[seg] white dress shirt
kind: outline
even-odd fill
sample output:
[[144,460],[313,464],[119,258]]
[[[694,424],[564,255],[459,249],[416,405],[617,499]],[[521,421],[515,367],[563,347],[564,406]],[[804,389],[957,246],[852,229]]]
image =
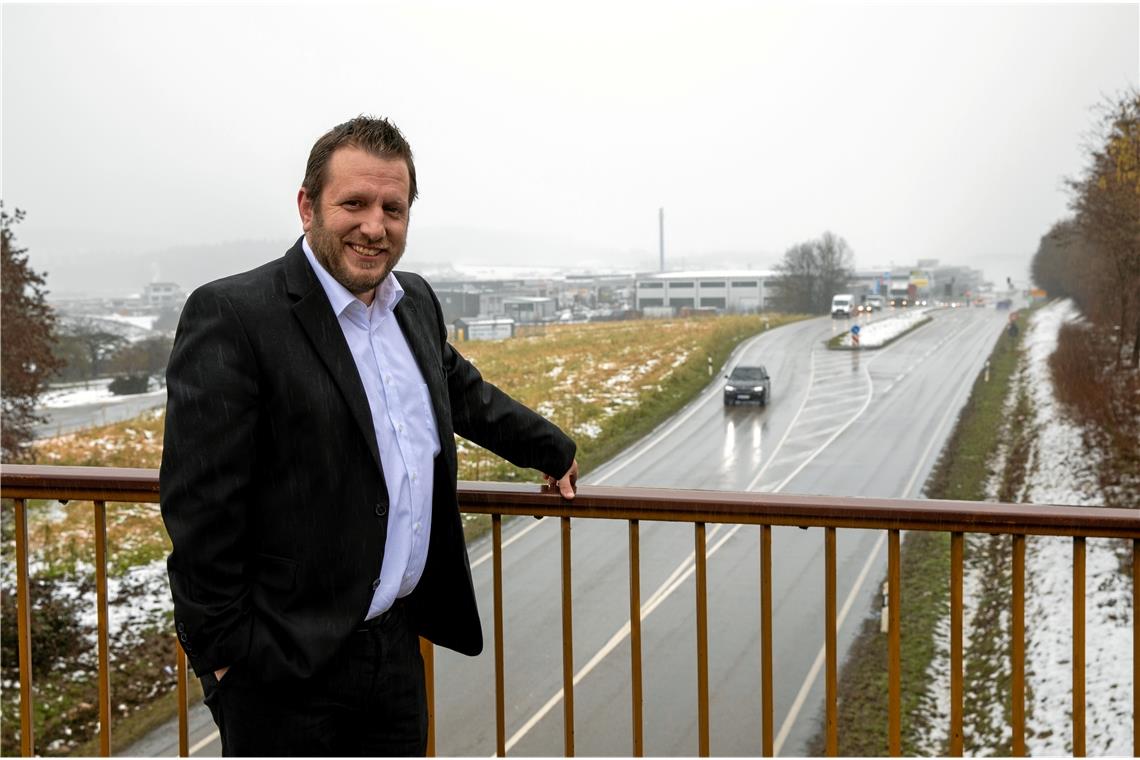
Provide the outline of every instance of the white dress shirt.
[[426,562],[431,524],[434,458],[440,451],[440,442],[428,388],[393,311],[405,292],[394,276],[388,276],[378,287],[371,306],[367,306],[332,277],[316,259],[306,238],[302,244],[304,253],[328,297],[351,352],[367,397],[389,498],[386,541],[379,577],[373,580],[374,595],[364,619],[370,619],[389,609],[398,597],[407,595],[417,586]]

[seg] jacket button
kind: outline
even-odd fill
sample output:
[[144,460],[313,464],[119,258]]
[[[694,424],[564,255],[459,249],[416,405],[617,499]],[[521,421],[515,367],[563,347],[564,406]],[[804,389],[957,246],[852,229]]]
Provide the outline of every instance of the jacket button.
[[184,623],[178,621],[177,626],[177,630],[180,634],[181,633],[185,631],[185,628]]
[[375,506],[375,514],[380,517],[384,517],[387,513],[387,505],[383,503],[378,502]]
[[371,589],[374,591],[379,587],[380,583],[380,579],[375,579],[371,584]]
[[183,632],[179,634],[179,637],[180,641],[185,642],[187,641],[187,635]]

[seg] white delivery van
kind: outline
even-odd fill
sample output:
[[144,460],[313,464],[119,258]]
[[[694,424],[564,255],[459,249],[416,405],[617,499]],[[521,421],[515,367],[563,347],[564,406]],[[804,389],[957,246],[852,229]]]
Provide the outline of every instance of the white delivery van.
[[831,313],[833,317],[849,317],[853,314],[855,307],[855,297],[851,294],[839,294],[833,296],[831,308]]

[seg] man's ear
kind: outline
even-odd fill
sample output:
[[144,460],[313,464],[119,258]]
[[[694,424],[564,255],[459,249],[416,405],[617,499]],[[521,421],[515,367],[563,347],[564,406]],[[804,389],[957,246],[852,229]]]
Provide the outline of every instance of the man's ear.
[[303,186],[298,192],[297,200],[299,212],[303,227],[303,231],[307,233],[311,229],[314,212],[312,200]]

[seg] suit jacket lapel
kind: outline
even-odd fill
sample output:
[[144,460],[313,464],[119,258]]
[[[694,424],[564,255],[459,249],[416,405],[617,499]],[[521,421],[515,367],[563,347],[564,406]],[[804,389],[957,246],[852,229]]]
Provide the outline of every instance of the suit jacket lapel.
[[291,309],[307,334],[316,352],[332,376],[352,413],[378,467],[381,466],[375,431],[364,387],[340,326],[324,291],[312,270],[298,241],[286,255],[286,286],[292,296],[297,299]]

